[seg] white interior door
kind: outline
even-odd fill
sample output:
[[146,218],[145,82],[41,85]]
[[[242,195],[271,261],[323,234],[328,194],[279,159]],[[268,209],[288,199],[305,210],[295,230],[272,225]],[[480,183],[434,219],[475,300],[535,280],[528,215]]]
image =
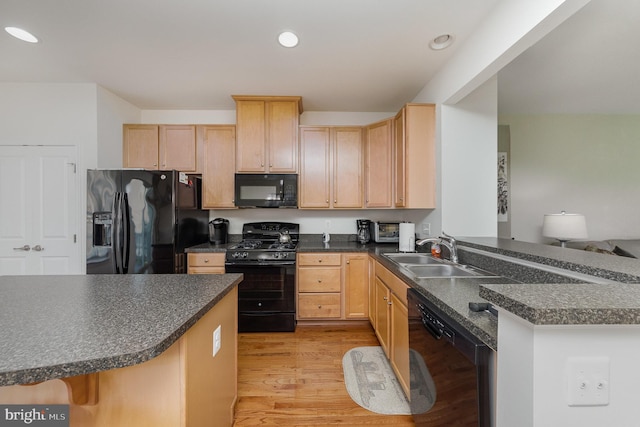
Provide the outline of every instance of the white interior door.
[[78,176],[76,172],[76,148],[71,146],[0,146],[0,275],[51,274],[81,274],[80,253],[78,239]]

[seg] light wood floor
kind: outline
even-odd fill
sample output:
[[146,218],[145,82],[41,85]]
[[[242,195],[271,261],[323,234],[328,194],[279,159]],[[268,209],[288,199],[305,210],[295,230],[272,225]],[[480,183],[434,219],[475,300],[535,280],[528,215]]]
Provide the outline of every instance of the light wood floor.
[[353,427],[360,426],[415,426],[410,416],[392,416],[375,414],[359,406],[349,397],[344,384],[342,365],[342,357],[349,349],[360,346],[379,345],[372,329],[367,325],[350,326],[298,326],[295,333],[240,333],[238,344],[238,397],[235,426],[318,426],[341,425]]

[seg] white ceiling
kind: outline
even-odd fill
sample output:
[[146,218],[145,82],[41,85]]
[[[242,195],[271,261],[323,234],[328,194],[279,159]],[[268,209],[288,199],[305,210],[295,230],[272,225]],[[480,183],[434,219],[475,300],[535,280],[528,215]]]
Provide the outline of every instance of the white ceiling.
[[[0,0],[0,26],[19,26],[32,32],[42,41],[34,45],[18,41],[2,31],[0,38],[0,82],[94,82],[143,109],[234,109],[230,94],[301,95],[306,111],[397,111],[404,102],[410,102],[487,15],[499,0],[99,0]],[[500,113],[593,108],[629,110],[640,103],[640,61],[636,61],[640,29],[640,2],[633,0],[595,0],[499,73]],[[451,48],[439,52],[428,49],[428,40],[442,33],[453,33],[456,41]],[[277,34],[284,29],[295,31],[301,39],[299,46],[288,50],[276,44]]]

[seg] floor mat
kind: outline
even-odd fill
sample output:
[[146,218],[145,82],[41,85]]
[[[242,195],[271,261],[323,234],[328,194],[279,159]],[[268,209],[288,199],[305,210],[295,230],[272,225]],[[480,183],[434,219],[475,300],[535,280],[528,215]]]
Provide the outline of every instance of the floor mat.
[[[411,350],[410,362],[413,366],[411,383],[413,387],[417,385],[427,389],[426,398],[414,403],[413,408],[409,403],[382,349],[379,345],[368,347],[359,347],[349,350],[344,356],[342,361],[346,388],[352,399],[359,405],[375,413],[391,415],[408,415],[412,413],[422,413],[428,411],[435,402],[435,387],[422,358],[416,353]],[[418,371],[419,380],[413,378]],[[422,392],[420,397],[425,396]]]

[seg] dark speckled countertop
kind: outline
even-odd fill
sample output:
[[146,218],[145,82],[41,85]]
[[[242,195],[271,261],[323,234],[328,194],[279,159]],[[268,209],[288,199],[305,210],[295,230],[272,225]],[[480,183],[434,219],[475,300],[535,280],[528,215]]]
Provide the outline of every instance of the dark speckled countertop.
[[133,365],[146,361],[162,353],[242,280],[242,274],[210,275],[84,275],[62,276],[0,276],[0,386],[29,383],[84,374]]
[[[471,312],[468,307],[468,302],[491,302],[535,324],[640,324],[640,260],[505,239],[464,237],[458,238],[460,262],[479,267],[502,276],[494,278],[448,278],[415,280],[382,254],[386,252],[397,252],[398,244],[357,244],[353,235],[333,236],[328,244],[324,244],[318,236],[301,236],[298,252],[330,251],[335,252],[367,252],[444,312],[491,348],[497,350],[497,318],[487,312]],[[224,247],[204,245],[189,249],[195,251],[225,251]],[[588,283],[593,280],[607,283]]]

